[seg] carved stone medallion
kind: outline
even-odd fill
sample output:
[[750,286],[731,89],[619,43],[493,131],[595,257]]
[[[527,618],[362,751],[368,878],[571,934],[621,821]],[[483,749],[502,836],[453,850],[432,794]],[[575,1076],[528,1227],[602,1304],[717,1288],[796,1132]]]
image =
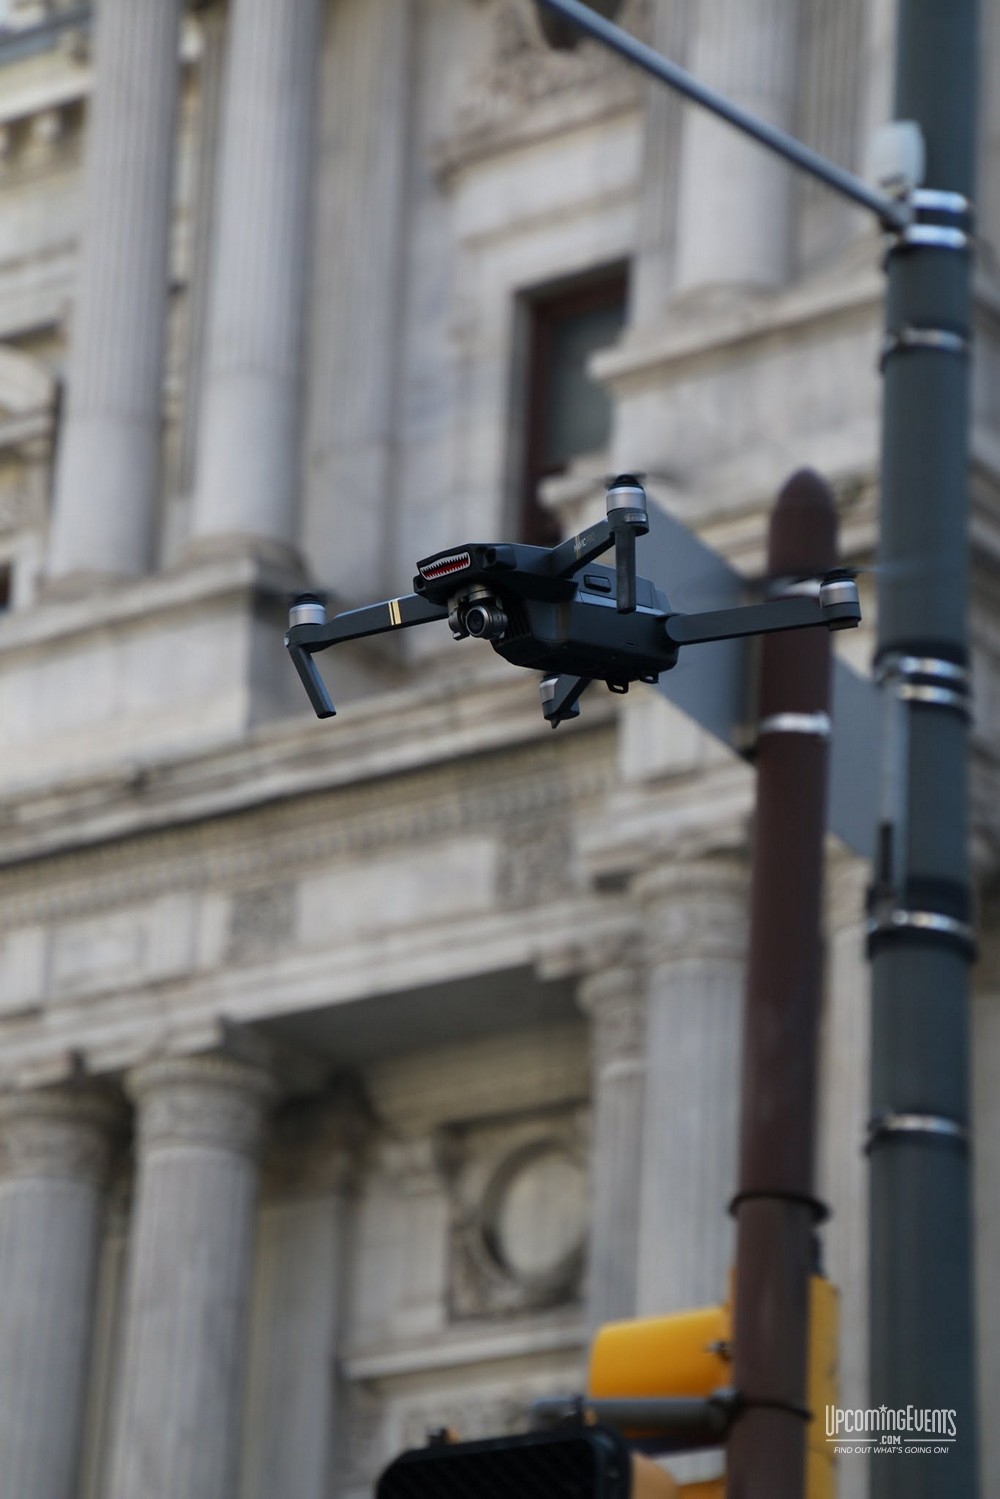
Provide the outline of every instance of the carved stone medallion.
[[538,1118],[509,1124],[505,1132],[495,1126],[458,1132],[441,1155],[448,1160],[453,1208],[451,1243],[450,1306],[455,1318],[515,1313],[573,1301],[579,1297],[586,1247],[589,1190],[582,1110],[559,1111]]

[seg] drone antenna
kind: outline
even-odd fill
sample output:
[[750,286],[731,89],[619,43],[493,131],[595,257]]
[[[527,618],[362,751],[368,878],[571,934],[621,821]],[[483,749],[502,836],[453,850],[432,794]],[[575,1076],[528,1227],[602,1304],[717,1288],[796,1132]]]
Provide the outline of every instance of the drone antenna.
[[637,475],[622,474],[612,480],[607,492],[607,517],[615,544],[617,609],[619,613],[632,613],[636,607],[636,578],[635,545],[636,537],[648,533],[649,527],[645,493]]

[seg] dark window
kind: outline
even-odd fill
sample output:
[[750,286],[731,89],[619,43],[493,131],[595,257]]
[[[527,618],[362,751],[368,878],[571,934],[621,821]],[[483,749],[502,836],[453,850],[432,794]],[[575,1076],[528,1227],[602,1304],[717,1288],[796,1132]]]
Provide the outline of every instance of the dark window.
[[524,540],[546,546],[558,539],[557,522],[538,505],[537,492],[540,480],[564,472],[576,456],[603,448],[610,434],[612,411],[608,394],[587,372],[587,362],[593,353],[616,342],[624,325],[628,276],[624,267],[616,267],[600,275],[559,290],[534,294],[527,301],[528,327],[525,436],[521,494],[521,534]]
[[12,587],[12,570],[9,563],[0,563],[0,612],[6,611],[10,607]]

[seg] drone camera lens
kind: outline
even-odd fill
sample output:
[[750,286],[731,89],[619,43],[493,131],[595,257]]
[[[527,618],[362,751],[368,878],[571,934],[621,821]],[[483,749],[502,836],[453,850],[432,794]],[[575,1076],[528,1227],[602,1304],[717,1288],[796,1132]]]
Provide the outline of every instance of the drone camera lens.
[[465,628],[471,636],[481,639],[496,640],[500,639],[506,631],[508,623],[505,611],[496,602],[477,602],[470,605],[466,611],[464,620]]

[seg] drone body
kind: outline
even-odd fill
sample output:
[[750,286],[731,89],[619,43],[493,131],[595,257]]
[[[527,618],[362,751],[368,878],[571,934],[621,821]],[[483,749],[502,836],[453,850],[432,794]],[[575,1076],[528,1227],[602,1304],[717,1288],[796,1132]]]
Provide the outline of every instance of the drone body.
[[551,571],[552,550],[521,545],[472,545],[420,561],[414,591],[447,608],[453,636],[487,639],[506,661],[553,675],[568,674],[603,680],[622,689],[636,679],[652,680],[677,662],[677,650],[663,632],[663,622],[670,612],[666,597],[646,578],[635,578],[636,608],[625,614],[617,610],[615,570],[593,563],[582,564],[576,572],[566,575]]
[[[643,490],[635,476],[623,475],[608,488],[608,519],[552,548],[503,543],[472,543],[438,552],[418,563],[413,593],[335,616],[328,623],[322,601],[306,594],[294,602],[285,642],[318,717],[331,717],[335,710],[312,655],[342,641],[447,618],[454,637],[488,640],[508,662],[545,673],[540,687],[543,713],[553,727],[579,713],[578,698],[592,681],[604,681],[611,690],[624,693],[632,681],[652,682],[676,664],[681,645],[822,624],[832,629],[854,626],[861,620],[856,585],[843,571],[826,575],[814,596],[785,597],[762,604],[691,615],[672,613],[666,595],[635,571],[635,539],[649,530]],[[616,556],[615,569],[594,562],[613,545]]]

